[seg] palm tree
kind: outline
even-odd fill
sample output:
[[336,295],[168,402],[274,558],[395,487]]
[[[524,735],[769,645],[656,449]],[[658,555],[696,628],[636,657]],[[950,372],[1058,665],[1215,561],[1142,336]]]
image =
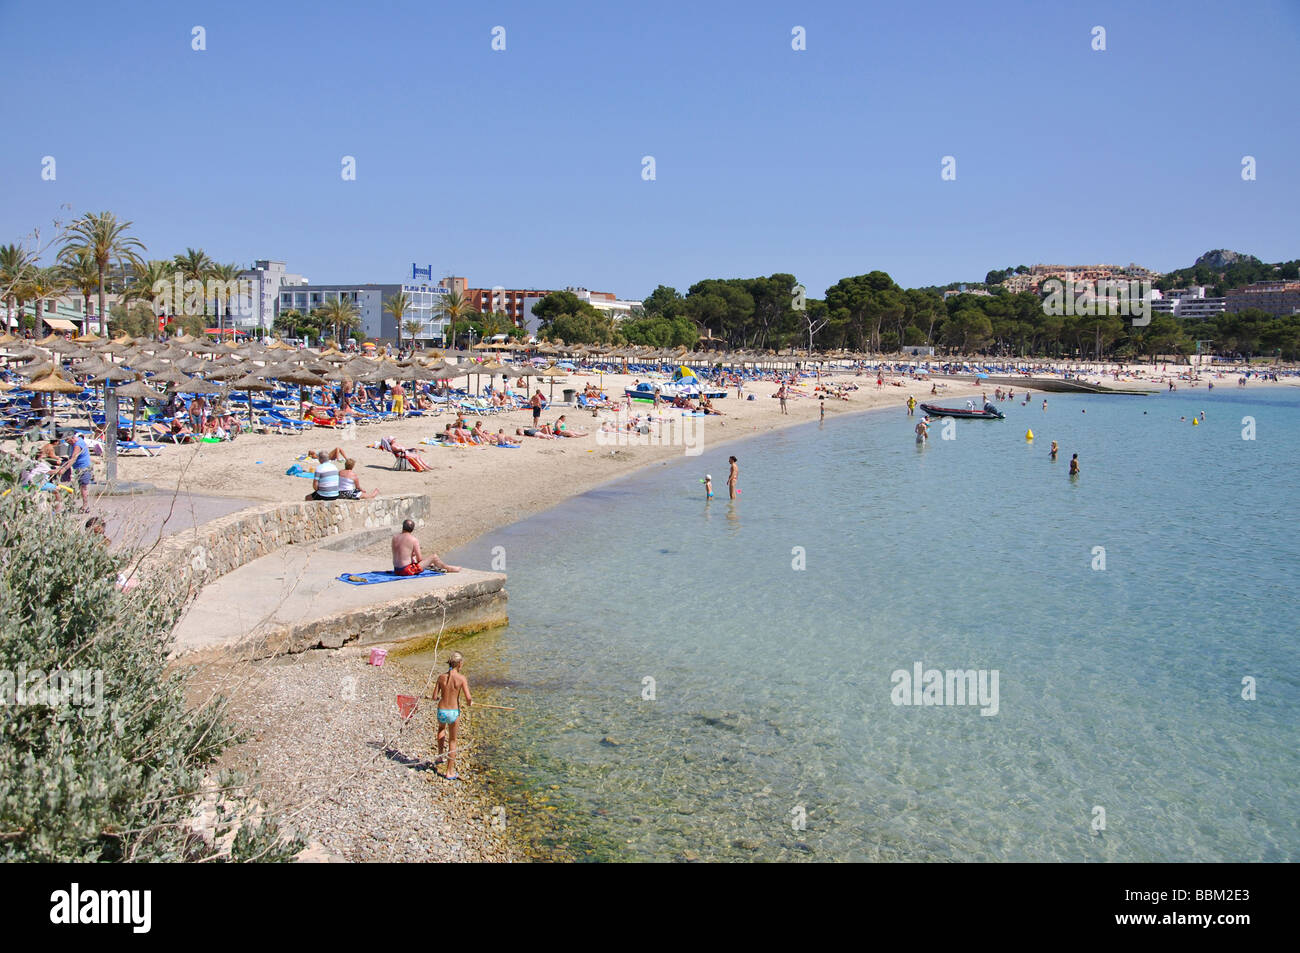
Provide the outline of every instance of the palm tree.
[[358,305],[350,298],[342,297],[327,299],[318,309],[323,326],[333,326],[335,343],[339,338],[340,327],[348,331],[356,325],[359,315]]
[[11,243],[0,247],[0,294],[6,306],[6,318],[12,318],[15,302],[22,303],[17,297],[17,289],[28,276],[28,272],[34,264],[33,255],[21,246]]
[[70,287],[75,287],[83,296],[83,330],[89,331],[90,319],[89,303],[92,294],[97,293],[99,276],[97,265],[85,250],[81,249],[63,264],[63,273]]
[[446,345],[449,349],[454,347],[456,324],[463,319],[468,320],[468,315],[476,312],[460,291],[452,290],[442,297],[442,301],[438,307],[438,313],[447,318],[448,322],[448,330],[446,336]]
[[[135,263],[132,267],[132,280],[125,284],[120,294],[121,303],[128,306],[134,302],[147,302],[156,318],[160,311],[164,314],[176,311],[175,303],[171,309],[161,307],[157,299],[162,296],[154,289],[160,283],[170,290],[173,286],[173,279],[176,269],[175,261],[165,260],[150,260]],[[156,325],[151,332],[156,338],[158,330]],[[165,296],[170,299],[170,292]]]
[[297,337],[300,325],[303,319],[302,313],[296,309],[290,309],[285,310],[275,317],[271,329],[281,335],[286,333],[291,337]]
[[25,298],[34,303],[35,333],[40,337],[40,323],[43,301],[61,295],[70,285],[61,267],[53,266],[32,269],[24,284]]
[[118,221],[113,213],[106,211],[98,213],[86,213],[69,227],[69,240],[60,253],[60,259],[74,259],[80,251],[85,251],[95,263],[98,271],[98,308],[100,332],[106,331],[106,299],[105,276],[111,264],[117,262],[119,266],[134,265],[140,260],[136,250],[143,251],[145,246],[137,239],[128,236],[127,232],[132,223]]
[[221,282],[223,287],[218,290],[216,299],[217,315],[218,338],[222,340],[222,306],[226,304],[226,312],[229,313],[229,303],[234,291],[233,283],[237,281],[242,268],[234,263],[212,265],[209,270],[209,276]]
[[411,302],[408,294],[404,290],[386,299],[383,306],[383,311],[394,318],[397,329],[397,348],[400,354],[401,348],[401,336],[403,328],[403,320],[405,313],[411,308]]
[[[197,280],[204,288],[202,296],[203,304],[202,316],[206,327],[207,305],[206,283],[216,263],[201,249],[186,248],[186,252],[175,256],[173,263],[175,269],[179,270],[184,281]],[[183,311],[182,305],[173,301],[173,307],[179,311]]]
[[[420,321],[413,319],[408,319],[403,323],[402,327],[407,333],[413,345],[417,336],[422,332],[424,326]],[[400,351],[400,338],[399,340],[399,353]]]

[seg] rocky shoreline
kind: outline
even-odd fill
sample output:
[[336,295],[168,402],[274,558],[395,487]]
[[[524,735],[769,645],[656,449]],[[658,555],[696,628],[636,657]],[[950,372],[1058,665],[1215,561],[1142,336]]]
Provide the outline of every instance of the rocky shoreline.
[[507,862],[513,859],[500,817],[494,815],[490,781],[475,770],[473,739],[464,740],[458,766],[463,781],[447,781],[430,764],[435,727],[434,705],[424,702],[405,726],[397,712],[396,694],[418,694],[423,686],[413,682],[413,673],[391,663],[379,667],[367,665],[368,649],[315,650],[263,661],[201,666],[189,681],[190,702],[198,704],[215,692],[229,699],[231,717],[248,733],[248,740],[227,753],[221,764],[254,774],[265,807],[309,845],[299,860],[325,862]]

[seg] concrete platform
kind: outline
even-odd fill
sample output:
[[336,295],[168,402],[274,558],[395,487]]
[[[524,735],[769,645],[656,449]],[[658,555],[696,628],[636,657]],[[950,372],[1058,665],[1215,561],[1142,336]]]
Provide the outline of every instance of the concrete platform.
[[[206,585],[174,631],[173,659],[182,664],[222,659],[249,659],[322,648],[421,641],[436,636],[441,625],[443,641],[507,623],[505,574],[468,570],[458,573],[357,587],[338,580],[340,574],[386,569],[375,560],[338,549],[341,541],[335,538],[326,546],[289,546],[237,568]],[[360,543],[372,534],[358,534]]]

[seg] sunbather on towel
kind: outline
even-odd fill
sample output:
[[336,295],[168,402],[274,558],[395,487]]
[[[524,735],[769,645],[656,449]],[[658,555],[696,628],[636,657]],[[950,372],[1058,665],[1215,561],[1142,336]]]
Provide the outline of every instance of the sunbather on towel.
[[443,572],[460,572],[462,567],[451,566],[443,562],[436,553],[422,558],[419,541],[414,535],[415,523],[411,518],[403,521],[402,532],[392,537],[392,550],[394,573],[414,576],[431,567]]
[[516,436],[525,437],[536,437],[546,439],[557,439],[544,427],[540,429],[528,428],[517,428],[516,432]]

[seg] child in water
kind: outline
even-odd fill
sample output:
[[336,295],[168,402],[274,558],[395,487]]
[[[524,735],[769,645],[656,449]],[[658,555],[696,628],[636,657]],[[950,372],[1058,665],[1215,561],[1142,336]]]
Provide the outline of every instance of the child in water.
[[706,501],[713,498],[712,478],[711,475],[706,475],[706,477],[701,481],[704,485],[706,492]]

